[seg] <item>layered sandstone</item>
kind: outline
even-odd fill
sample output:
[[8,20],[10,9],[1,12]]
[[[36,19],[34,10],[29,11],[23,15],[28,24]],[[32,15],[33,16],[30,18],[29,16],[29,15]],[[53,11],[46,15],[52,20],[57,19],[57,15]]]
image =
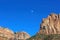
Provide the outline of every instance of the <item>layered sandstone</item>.
[[9,40],[10,39],[14,40],[12,39],[14,39],[14,32],[8,29],[9,28],[4,28],[0,27],[0,38],[2,39],[3,38],[4,39],[5,38]]
[[30,35],[28,33],[24,32],[19,32],[15,33],[7,28],[0,27],[0,40],[27,40],[25,39],[30,38]]
[[21,40],[19,39],[24,40],[25,40],[31,37],[30,36],[30,35],[25,32],[17,32],[16,35],[17,40]]
[[47,18],[44,18],[40,26],[40,32],[38,33],[43,34],[60,34],[60,14],[55,14],[54,13],[50,14]]

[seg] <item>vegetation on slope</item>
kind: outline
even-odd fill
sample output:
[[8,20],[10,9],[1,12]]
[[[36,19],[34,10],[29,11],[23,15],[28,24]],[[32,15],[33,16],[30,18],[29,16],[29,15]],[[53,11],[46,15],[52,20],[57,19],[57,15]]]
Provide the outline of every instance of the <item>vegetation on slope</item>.
[[37,35],[30,37],[32,38],[26,39],[29,40],[60,40],[60,34],[56,34],[46,35],[42,34],[38,35],[37,33]]

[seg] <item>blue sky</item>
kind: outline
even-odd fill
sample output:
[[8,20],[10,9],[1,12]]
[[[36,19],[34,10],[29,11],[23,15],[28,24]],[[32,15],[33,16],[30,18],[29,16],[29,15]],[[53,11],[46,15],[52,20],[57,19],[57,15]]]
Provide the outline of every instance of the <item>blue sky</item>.
[[31,35],[31,36],[36,34],[39,30],[40,28],[40,24],[42,20],[42,18],[46,18],[51,12],[58,13],[56,14],[60,13],[60,0],[0,0],[0,26],[6,27],[14,31],[14,32],[25,31]]

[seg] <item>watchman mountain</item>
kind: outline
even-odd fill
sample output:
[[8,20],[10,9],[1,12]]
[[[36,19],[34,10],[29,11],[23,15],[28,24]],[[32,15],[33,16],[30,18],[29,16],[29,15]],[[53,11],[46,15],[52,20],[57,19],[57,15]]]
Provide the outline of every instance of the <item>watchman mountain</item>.
[[51,13],[50,16],[49,14],[47,18],[43,18],[41,24],[40,23],[40,28],[38,29],[41,29],[37,32],[36,33],[34,36],[30,37],[31,36],[27,33],[22,31],[23,32],[14,32],[10,30],[7,28],[0,27],[0,40],[60,40],[60,14]]

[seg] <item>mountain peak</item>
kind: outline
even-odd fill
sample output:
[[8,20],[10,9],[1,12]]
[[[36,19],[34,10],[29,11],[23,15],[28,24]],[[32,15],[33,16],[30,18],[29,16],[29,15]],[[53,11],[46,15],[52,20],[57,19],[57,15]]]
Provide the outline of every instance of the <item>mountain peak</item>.
[[43,19],[41,25],[40,24],[40,29],[39,33],[42,34],[60,34],[60,14],[57,14],[51,13],[48,17]]
[[7,28],[3,28],[1,25],[0,30],[0,40],[6,40],[4,39],[9,40],[27,40],[25,39],[30,38],[30,35],[27,33],[23,31],[21,32],[17,32],[15,33]]

